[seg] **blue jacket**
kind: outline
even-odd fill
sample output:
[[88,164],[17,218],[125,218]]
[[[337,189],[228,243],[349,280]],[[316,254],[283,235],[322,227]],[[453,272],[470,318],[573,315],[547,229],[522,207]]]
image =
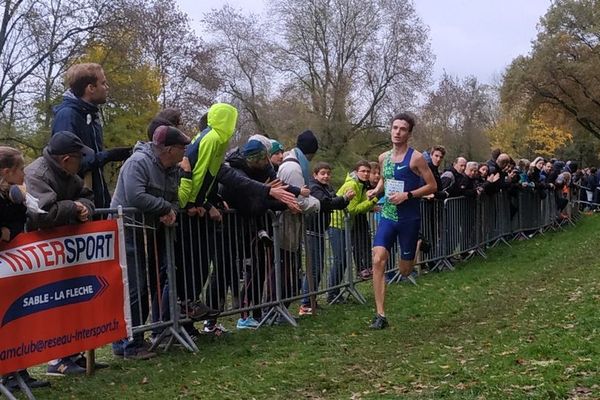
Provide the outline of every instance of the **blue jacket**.
[[64,95],[63,102],[54,108],[54,118],[52,128],[52,134],[61,131],[68,131],[77,135],[82,141],[87,146],[94,150],[95,154],[95,159],[83,158],[79,174],[84,179],[87,172],[91,172],[92,184],[92,188],[94,195],[94,203],[97,208],[109,207],[110,203],[110,196],[106,182],[103,175],[103,167],[108,161],[108,152],[104,151],[103,138],[103,131],[99,115],[99,108],[95,105],[76,97],[71,91],[67,91]]

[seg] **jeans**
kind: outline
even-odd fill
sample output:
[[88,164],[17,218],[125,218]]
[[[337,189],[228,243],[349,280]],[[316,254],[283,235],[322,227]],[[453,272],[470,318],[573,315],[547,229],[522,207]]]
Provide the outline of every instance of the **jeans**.
[[[168,292],[164,245],[164,230],[160,227],[156,230],[146,230],[146,240],[144,240],[144,231],[136,228],[125,229],[125,247],[127,263],[127,270],[132,327],[143,325],[147,320],[152,306],[153,322],[159,321],[168,311]],[[144,340],[143,333],[138,333],[133,335],[133,340],[126,339],[113,343],[113,350],[123,349],[142,347]],[[158,292],[162,296],[159,308],[158,297]],[[150,294],[151,303],[147,300]]]
[[[328,286],[332,287],[340,284],[342,280],[347,267],[346,252],[346,245],[345,230],[343,230],[331,227],[329,230],[329,235],[333,256],[333,263],[330,272]],[[339,294],[339,288],[331,290],[328,294],[328,300],[331,300]]]
[[[317,290],[319,286],[323,269],[324,248],[325,242],[324,237],[324,233],[309,233],[307,239],[307,245],[310,252],[309,256],[310,256],[311,271],[309,273],[308,265],[307,267],[305,276],[303,280],[302,291],[304,295],[308,295],[310,287],[308,279],[311,279],[313,286],[312,285],[313,290]],[[307,306],[311,303],[308,296],[301,299],[301,304]]]

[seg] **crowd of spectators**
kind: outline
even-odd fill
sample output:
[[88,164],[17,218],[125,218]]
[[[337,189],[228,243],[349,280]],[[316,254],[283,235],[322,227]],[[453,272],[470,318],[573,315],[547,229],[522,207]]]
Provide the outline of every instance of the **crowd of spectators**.
[[[229,149],[237,121],[237,110],[229,104],[215,103],[203,118],[199,133],[191,139],[180,130],[181,113],[173,109],[162,110],[148,125],[148,136],[131,148],[104,149],[102,127],[98,120],[98,107],[106,101],[108,86],[102,68],[95,64],[78,64],[67,72],[69,88],[61,105],[56,108],[52,136],[41,157],[25,168],[22,156],[17,150],[0,146],[0,210],[3,241],[9,241],[19,232],[91,221],[96,207],[134,207],[144,214],[143,223],[156,229],[150,240],[128,229],[125,239],[131,312],[134,326],[143,325],[151,316],[156,321],[167,317],[168,305],[157,304],[159,297],[163,302],[169,297],[165,261],[164,231],[183,218],[190,222],[176,228],[175,265],[181,269],[176,283],[182,312],[193,321],[205,321],[200,332],[191,322],[185,328],[191,337],[203,333],[221,335],[227,330],[216,321],[229,293],[238,307],[253,310],[242,313],[237,323],[238,329],[257,328],[263,316],[259,305],[274,298],[274,272],[270,266],[275,251],[279,252],[284,298],[303,294],[298,314],[311,315],[318,304],[308,295],[320,286],[324,267],[325,233],[329,238],[333,260],[328,280],[327,302],[334,302],[339,296],[339,286],[349,267],[345,249],[352,248],[356,273],[366,279],[370,276],[371,230],[366,214],[379,211],[382,197],[370,197],[367,192],[378,185],[380,174],[379,162],[358,160],[339,189],[331,187],[331,165],[326,162],[310,163],[319,148],[318,136],[308,129],[297,136],[295,147],[287,151],[281,143],[257,134],[238,148]],[[531,162],[525,159],[516,160],[496,149],[485,163],[458,157],[447,170],[440,171],[446,152],[443,146],[434,146],[423,153],[438,185],[432,199],[490,196],[503,190],[513,194],[523,191],[537,192],[541,196],[556,196],[558,212],[563,212],[567,202],[564,195],[573,184],[583,186],[584,201],[598,203],[599,175],[595,168],[579,169],[577,163],[537,157]],[[156,357],[153,346],[139,333],[112,344],[115,356],[138,360]],[[85,358],[77,354],[49,362],[48,372],[63,375],[84,373]],[[105,163],[123,161],[114,192],[111,197],[102,171]],[[43,213],[26,213],[23,203],[23,178],[28,193],[38,199]],[[271,211],[277,211],[282,233],[279,248],[274,249]],[[222,224],[224,216],[231,207],[237,211],[234,225]],[[219,235],[208,240],[201,233],[219,231]],[[138,262],[148,253],[152,258],[148,265]],[[307,247],[307,258],[301,256],[301,246]],[[30,383],[37,382],[23,371]],[[159,265],[158,269],[146,268],[152,264]],[[201,299],[211,299],[208,306]]]

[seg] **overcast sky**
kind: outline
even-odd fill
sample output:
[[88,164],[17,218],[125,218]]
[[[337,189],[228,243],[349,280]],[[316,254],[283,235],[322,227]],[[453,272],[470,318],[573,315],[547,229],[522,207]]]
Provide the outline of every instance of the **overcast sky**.
[[[550,4],[550,0],[415,0],[417,10],[424,23],[429,26],[432,49],[436,57],[434,75],[436,79],[444,72],[461,77],[475,75],[481,83],[493,83],[499,78],[507,65],[518,55],[528,53],[537,32],[536,28],[540,17],[544,15]],[[201,35],[200,22],[203,14],[213,8],[219,8],[224,4],[229,4],[235,8],[256,13],[264,13],[266,5],[265,0],[177,0],[182,10],[190,16],[192,27]]]

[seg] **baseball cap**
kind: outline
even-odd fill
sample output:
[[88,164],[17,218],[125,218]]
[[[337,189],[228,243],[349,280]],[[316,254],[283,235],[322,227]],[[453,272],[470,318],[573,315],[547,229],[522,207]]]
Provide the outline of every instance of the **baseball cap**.
[[153,137],[153,143],[156,145],[170,146],[175,145],[187,145],[192,141],[185,134],[178,129],[172,126],[161,125],[154,130]]
[[62,155],[80,152],[83,156],[93,158],[95,153],[92,149],[85,145],[83,143],[79,137],[73,133],[68,131],[59,131],[52,135],[48,144],[47,147],[49,154],[54,155]]

